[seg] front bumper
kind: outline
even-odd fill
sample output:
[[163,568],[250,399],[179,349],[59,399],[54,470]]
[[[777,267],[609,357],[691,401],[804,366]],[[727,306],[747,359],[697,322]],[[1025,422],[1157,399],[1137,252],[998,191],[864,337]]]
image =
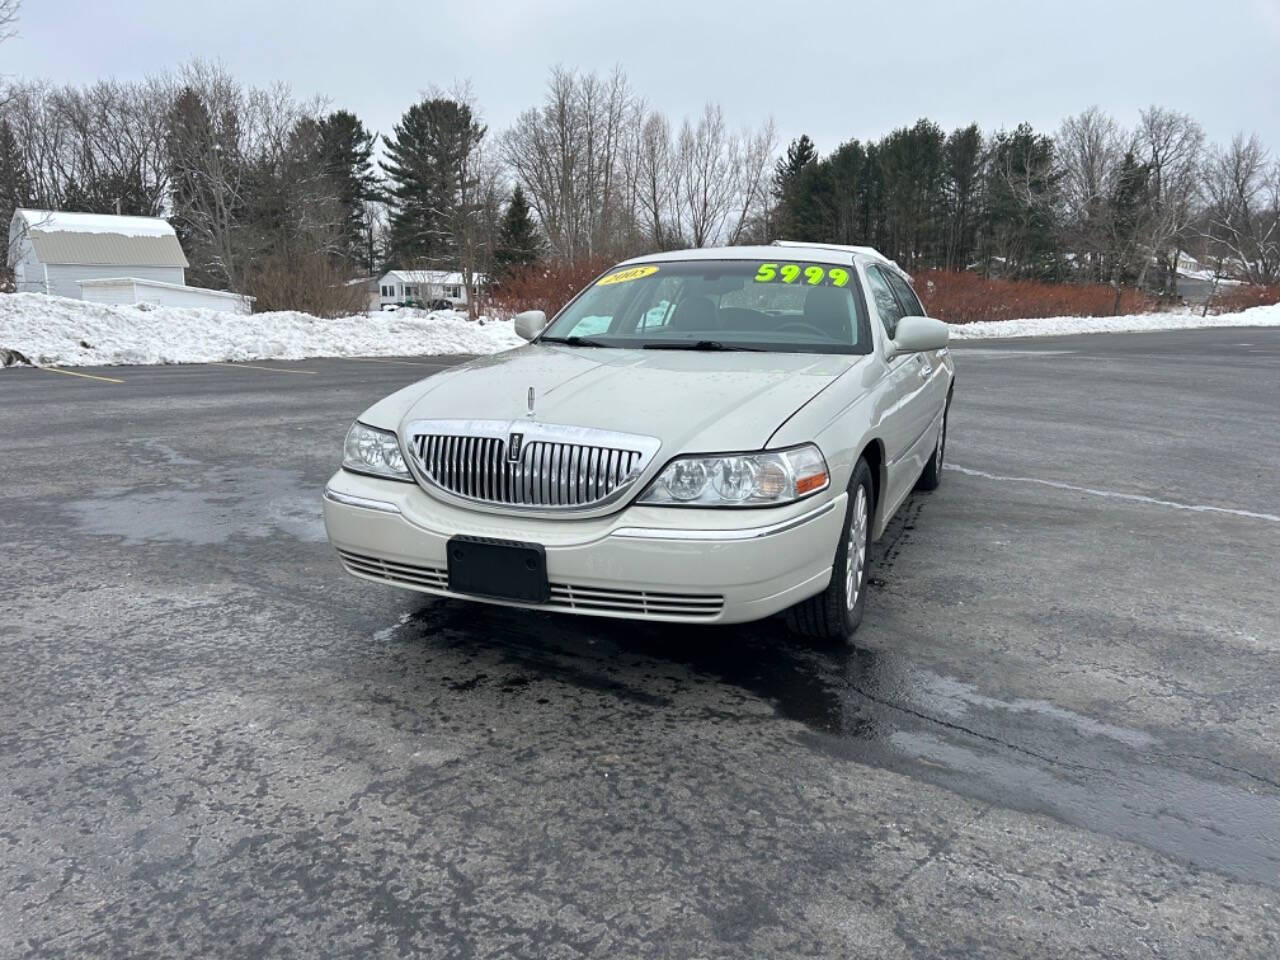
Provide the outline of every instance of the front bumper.
[[738,623],[767,617],[826,588],[846,508],[847,494],[823,494],[780,508],[714,510],[632,506],[604,518],[567,519],[483,513],[444,504],[414,485],[338,471],[326,487],[323,507],[327,533],[350,574],[437,595],[515,606],[523,604],[453,593],[448,589],[446,551],[448,538],[461,534],[538,543],[544,545],[552,598],[537,609],[593,615],[677,622]]

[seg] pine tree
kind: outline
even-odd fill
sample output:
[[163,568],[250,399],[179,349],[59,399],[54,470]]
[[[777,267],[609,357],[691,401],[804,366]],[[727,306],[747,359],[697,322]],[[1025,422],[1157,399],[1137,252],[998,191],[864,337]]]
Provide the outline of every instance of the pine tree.
[[344,215],[342,232],[348,259],[371,272],[375,268],[372,236],[365,215],[365,203],[379,198],[379,191],[371,159],[376,137],[366,129],[360,119],[348,111],[339,110],[319,120],[317,134],[319,158],[328,177],[332,183]]
[[28,206],[33,202],[33,186],[17,141],[10,124],[7,120],[0,119],[0,225],[7,231],[15,209]]
[[514,189],[499,228],[496,247],[493,255],[495,279],[501,279],[519,268],[540,261],[545,249],[522,188],[518,183]]
[[773,232],[776,237],[795,238],[812,226],[812,213],[806,191],[797,189],[806,172],[812,173],[818,162],[818,154],[815,146],[807,135],[803,134],[789,144],[785,156],[776,162],[773,183],[773,190],[777,206]]
[[413,105],[394,128],[394,137],[386,143],[389,160],[381,165],[390,179],[391,218],[390,253],[403,266],[428,264],[453,265],[457,258],[457,225],[467,221],[472,211],[461,209],[474,192],[474,183],[467,183],[469,163],[486,129],[474,119],[470,107],[458,101],[435,98]]

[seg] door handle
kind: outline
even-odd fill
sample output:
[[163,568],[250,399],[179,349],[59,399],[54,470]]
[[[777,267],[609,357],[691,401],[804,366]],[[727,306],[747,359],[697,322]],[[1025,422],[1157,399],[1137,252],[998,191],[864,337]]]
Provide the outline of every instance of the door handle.
[[921,355],[920,360],[920,364],[918,368],[918,372],[921,378],[926,380],[931,376],[932,368],[930,364]]

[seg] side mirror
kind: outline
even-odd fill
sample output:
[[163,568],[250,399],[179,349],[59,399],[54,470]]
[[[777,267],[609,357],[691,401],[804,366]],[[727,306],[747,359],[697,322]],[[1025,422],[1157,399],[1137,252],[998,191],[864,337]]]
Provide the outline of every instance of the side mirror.
[[543,310],[529,310],[517,314],[514,318],[514,329],[516,334],[526,340],[531,340],[539,334],[546,325],[546,316]]
[[949,329],[942,320],[921,316],[908,316],[900,319],[897,324],[896,335],[891,345],[892,355],[938,350],[947,346],[949,339]]

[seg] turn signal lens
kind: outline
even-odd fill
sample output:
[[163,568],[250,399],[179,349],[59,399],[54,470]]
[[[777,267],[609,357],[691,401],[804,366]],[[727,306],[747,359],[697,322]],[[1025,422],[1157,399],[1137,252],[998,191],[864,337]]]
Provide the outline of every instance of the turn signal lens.
[[784,504],[826,488],[830,481],[825,459],[814,444],[784,450],[752,453],[681,457],[669,463],[640,498],[638,503],[698,506],[763,506]]
[[825,470],[821,472],[802,477],[797,477],[795,483],[795,488],[797,496],[802,496],[805,494],[821,489],[826,486],[828,482],[828,477]]

